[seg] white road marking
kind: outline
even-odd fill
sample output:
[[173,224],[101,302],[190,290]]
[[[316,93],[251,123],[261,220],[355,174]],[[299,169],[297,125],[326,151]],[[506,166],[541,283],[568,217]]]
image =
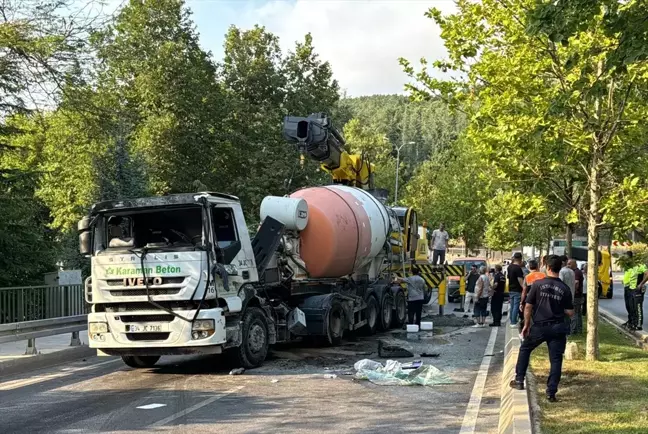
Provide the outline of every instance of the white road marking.
[[187,415],[193,412],[214,402],[242,389],[245,386],[238,386],[238,387],[231,389],[213,397],[205,400],[199,403],[194,405],[174,414],[167,417],[152,424],[151,427],[159,427],[168,424],[168,423]]
[[499,327],[494,327],[491,332],[490,337],[485,350],[483,359],[477,374],[474,385],[466,411],[464,417],[461,429],[459,434],[474,434],[483,394],[494,347],[498,333]]
[[68,376],[77,372],[89,370],[104,365],[121,361],[121,359],[114,359],[103,362],[76,368],[65,368],[64,371],[57,373],[42,375],[20,380],[16,380],[0,383],[0,390],[11,390],[37,383],[57,378]]
[[149,404],[136,407],[138,409],[143,409],[145,410],[154,409],[167,406],[165,405],[167,404],[154,403],[150,404]]

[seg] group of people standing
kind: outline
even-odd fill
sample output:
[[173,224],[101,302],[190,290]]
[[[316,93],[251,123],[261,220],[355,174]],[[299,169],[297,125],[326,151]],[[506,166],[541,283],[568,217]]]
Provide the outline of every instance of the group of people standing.
[[[486,269],[482,266],[477,273],[474,266],[466,277],[467,287],[464,311],[469,312],[471,301],[474,305],[475,327],[484,327],[487,301],[490,294],[493,319],[491,326],[500,326],[506,281],[508,278],[509,292],[509,316],[511,328],[519,328],[522,341],[516,367],[516,377],[511,383],[511,388],[524,389],[524,380],[532,351],[543,343],[547,342],[551,367],[546,389],[547,399],[551,402],[556,401],[556,394],[561,375],[562,361],[568,335],[582,333],[582,309],[584,302],[584,277],[575,260],[564,256],[548,255],[543,257],[540,264],[533,259],[524,264],[521,252],[516,252],[504,278],[501,265],[496,267],[491,279],[485,277]],[[483,288],[489,288],[490,292],[485,292]],[[570,317],[569,323],[565,320],[566,316]]]

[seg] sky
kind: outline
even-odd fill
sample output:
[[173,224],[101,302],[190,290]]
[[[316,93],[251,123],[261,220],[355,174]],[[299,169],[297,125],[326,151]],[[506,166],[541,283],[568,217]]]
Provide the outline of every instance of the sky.
[[311,32],[316,51],[322,59],[331,62],[334,76],[348,96],[404,93],[404,85],[408,80],[398,62],[398,57],[404,57],[416,64],[421,57],[433,60],[445,57],[445,50],[440,36],[440,30],[432,20],[423,15],[432,6],[446,13],[454,12],[454,0],[206,0],[188,0],[187,5],[191,8],[203,48],[212,52],[214,59],[219,60],[223,57],[222,43],[227,29],[232,24],[245,29],[259,23],[278,36],[283,50],[287,51],[307,33]]
[[[404,93],[404,84],[409,81],[398,62],[398,57],[403,57],[418,65],[418,61],[422,56],[431,61],[445,57],[445,50],[440,36],[440,30],[432,20],[425,17],[424,13],[431,7],[436,7],[446,13],[455,11],[454,0],[184,0],[192,11],[203,49],[210,51],[216,61],[222,60],[224,35],[231,24],[247,30],[257,24],[262,25],[279,37],[282,49],[286,52],[307,33],[311,32],[316,51],[323,60],[329,61],[342,90],[349,96]],[[116,0],[108,0],[115,5]]]

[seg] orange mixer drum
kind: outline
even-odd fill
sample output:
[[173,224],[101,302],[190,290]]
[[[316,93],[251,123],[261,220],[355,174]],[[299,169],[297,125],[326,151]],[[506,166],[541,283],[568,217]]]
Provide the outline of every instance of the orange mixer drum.
[[334,278],[353,274],[367,265],[384,249],[389,230],[389,217],[385,208],[378,200],[364,190],[352,187],[335,185],[331,186],[306,188],[292,193],[291,197],[304,199],[308,205],[308,223],[305,229],[300,232],[300,253],[311,278]]

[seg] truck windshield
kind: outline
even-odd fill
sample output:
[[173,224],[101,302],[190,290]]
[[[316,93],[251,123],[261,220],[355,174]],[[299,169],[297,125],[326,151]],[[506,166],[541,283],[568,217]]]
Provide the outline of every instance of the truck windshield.
[[201,244],[202,236],[202,210],[200,206],[194,206],[185,208],[169,208],[141,211],[123,212],[107,215],[105,221],[104,248],[113,249],[125,249],[129,250],[145,248],[152,249],[192,249]]

